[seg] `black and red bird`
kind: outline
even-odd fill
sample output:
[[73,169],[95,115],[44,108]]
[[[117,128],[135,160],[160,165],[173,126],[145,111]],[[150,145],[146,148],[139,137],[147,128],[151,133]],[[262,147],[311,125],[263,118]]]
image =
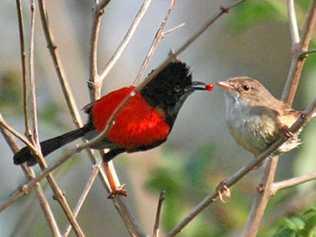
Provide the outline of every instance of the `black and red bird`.
[[[119,154],[125,152],[129,152],[144,151],[155,147],[165,142],[169,135],[176,119],[179,111],[185,101],[192,92],[199,90],[212,90],[212,84],[206,84],[202,82],[192,81],[192,77],[188,67],[183,62],[177,61],[169,64],[160,72],[134,96],[129,99],[129,100],[116,116],[115,123],[109,131],[107,137],[101,142],[90,148],[97,149],[110,148],[109,152],[104,155],[103,160],[109,161]],[[135,88],[133,85],[129,87],[124,87],[109,93],[93,103],[85,107],[85,112],[89,114],[89,119],[85,126],[56,137],[40,142],[43,157],[68,143],[78,138],[83,137],[90,139],[101,133],[105,127],[109,118],[115,109],[125,97],[129,95]],[[14,155],[14,163],[18,165],[25,162],[29,165],[33,165],[37,162],[35,158],[28,147],[25,147]]]

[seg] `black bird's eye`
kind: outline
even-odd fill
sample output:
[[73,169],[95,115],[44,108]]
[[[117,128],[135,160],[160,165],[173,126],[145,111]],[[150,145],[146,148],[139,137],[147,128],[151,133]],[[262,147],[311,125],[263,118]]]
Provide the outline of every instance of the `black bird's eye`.
[[178,93],[182,90],[181,89],[180,85],[175,85],[174,90],[177,94]]
[[242,86],[243,90],[247,91],[251,88],[247,85],[244,85]]

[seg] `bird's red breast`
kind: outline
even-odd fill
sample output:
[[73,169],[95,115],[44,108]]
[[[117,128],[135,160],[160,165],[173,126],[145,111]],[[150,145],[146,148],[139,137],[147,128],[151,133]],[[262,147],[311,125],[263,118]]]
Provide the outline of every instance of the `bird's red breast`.
[[[165,140],[170,132],[170,127],[165,120],[163,113],[155,108],[149,105],[138,91],[135,96],[131,97],[125,106],[121,110],[116,117],[115,122],[108,134],[107,139],[111,142],[129,150],[142,146],[150,145]],[[115,109],[120,103],[135,87],[131,86],[132,87],[125,87],[110,93],[104,96],[97,101],[95,103],[92,107],[92,122],[98,133],[102,132],[105,127],[108,120]]]

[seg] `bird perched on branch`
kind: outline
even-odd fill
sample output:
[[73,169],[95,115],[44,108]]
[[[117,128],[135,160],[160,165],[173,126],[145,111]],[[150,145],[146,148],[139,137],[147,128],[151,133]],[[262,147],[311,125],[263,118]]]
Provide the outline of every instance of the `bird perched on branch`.
[[[235,77],[225,81],[218,82],[217,85],[223,89],[225,93],[226,115],[226,120],[230,133],[238,144],[248,151],[257,156],[265,150],[283,133],[290,138],[284,144],[279,147],[278,152],[286,152],[296,147],[301,143],[298,137],[299,132],[295,134],[291,134],[288,129],[288,128],[292,126],[302,113],[302,112],[295,110],[287,104],[277,99],[258,81],[249,77]],[[315,112],[312,116],[316,116]]]
[[[202,90],[209,91],[213,88],[212,84],[206,84],[202,82],[193,81],[188,66],[184,63],[177,60],[170,63],[154,76],[140,91],[136,91],[134,86],[126,87],[113,91],[109,93],[93,103],[85,107],[85,112],[89,114],[89,121],[82,127],[53,138],[40,142],[41,150],[44,157],[57,149],[74,140],[81,137],[90,139],[98,135],[104,130],[109,119],[112,114],[123,100],[129,95],[134,92],[125,105],[117,114],[114,123],[103,140],[93,145],[91,148],[96,149],[100,149],[109,148],[109,152],[104,155],[103,159],[106,163],[111,160],[120,153],[126,152],[131,153],[131,152],[144,151],[155,147],[166,141],[170,133],[176,119],[179,111],[186,99],[195,91]],[[24,148],[14,155],[14,163],[18,165],[25,162],[29,165],[35,165],[37,161],[28,146]],[[115,185],[110,183],[113,193],[124,194],[124,190],[118,189]]]

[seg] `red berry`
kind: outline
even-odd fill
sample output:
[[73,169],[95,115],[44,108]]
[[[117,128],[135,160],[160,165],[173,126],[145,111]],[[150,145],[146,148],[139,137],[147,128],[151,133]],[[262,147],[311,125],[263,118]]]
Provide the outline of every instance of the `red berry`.
[[214,87],[214,85],[210,83],[211,84],[207,84],[205,87],[207,91],[212,91]]

